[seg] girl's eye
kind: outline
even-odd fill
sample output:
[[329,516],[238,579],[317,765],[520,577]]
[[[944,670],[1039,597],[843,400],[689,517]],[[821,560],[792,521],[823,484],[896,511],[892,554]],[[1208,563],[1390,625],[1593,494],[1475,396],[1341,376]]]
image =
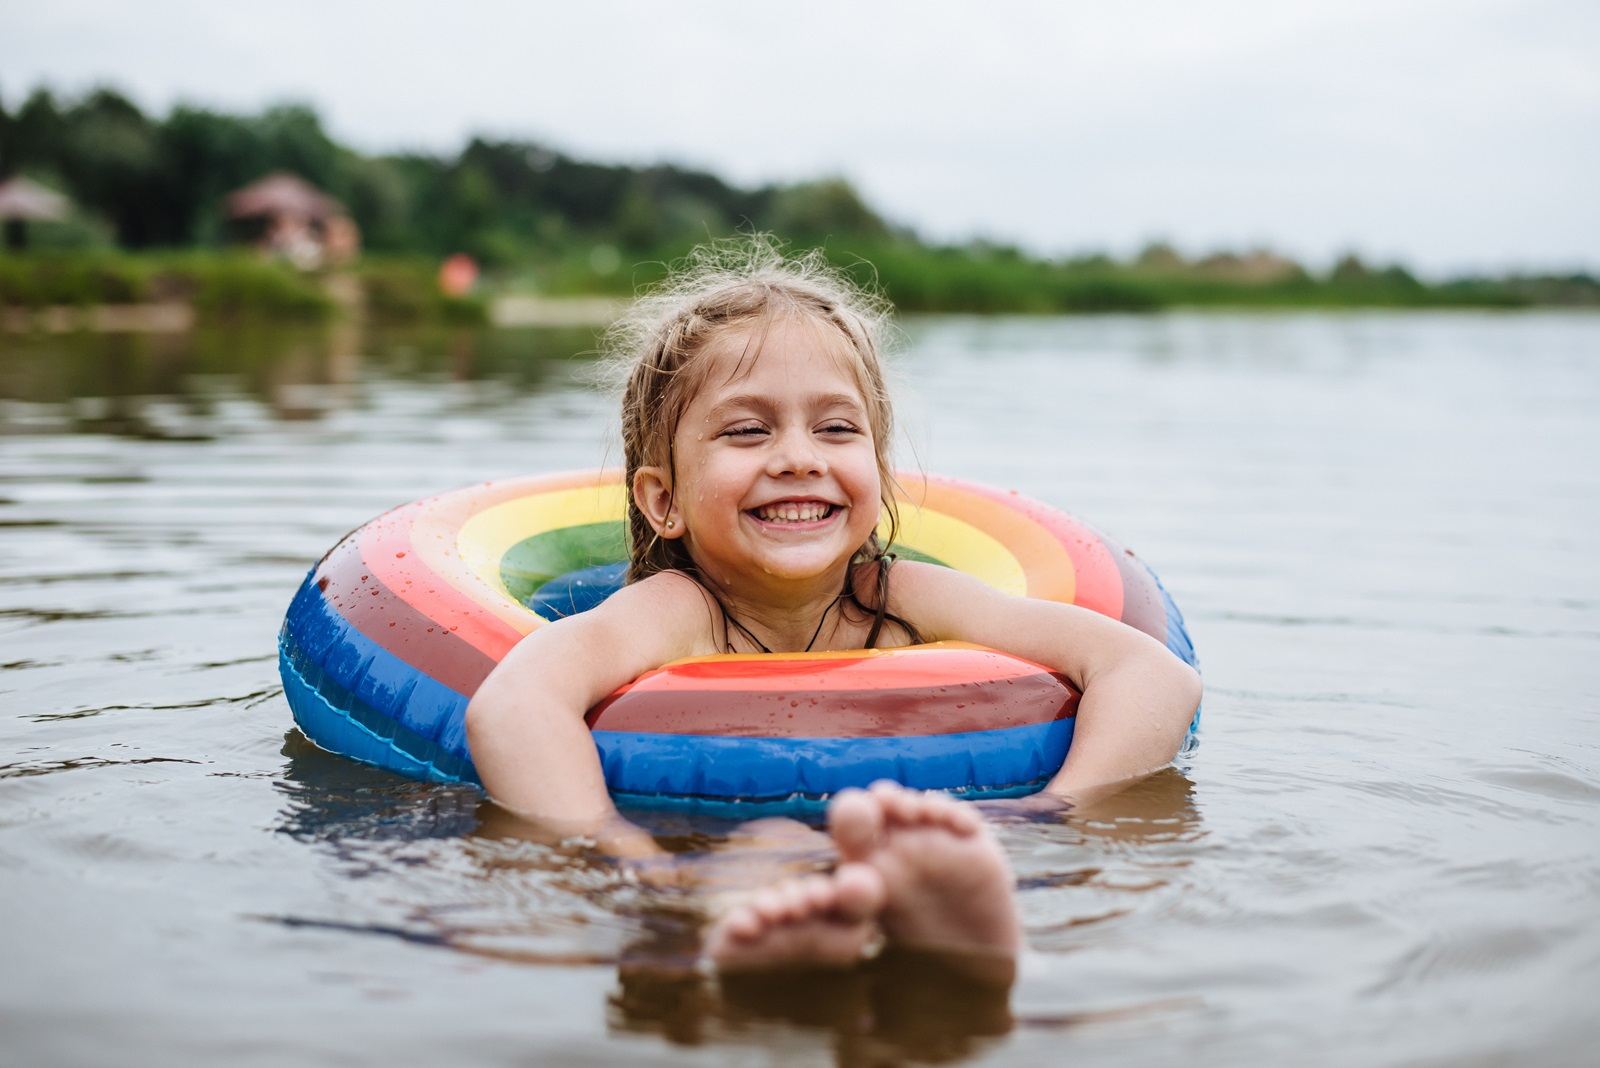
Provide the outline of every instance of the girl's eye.
[[856,427],[849,424],[839,423],[827,425],[821,428],[821,433],[826,434],[857,434],[861,432]]
[[729,429],[723,432],[721,436],[728,437],[751,437],[765,435],[767,432],[764,427],[756,426],[743,426]]

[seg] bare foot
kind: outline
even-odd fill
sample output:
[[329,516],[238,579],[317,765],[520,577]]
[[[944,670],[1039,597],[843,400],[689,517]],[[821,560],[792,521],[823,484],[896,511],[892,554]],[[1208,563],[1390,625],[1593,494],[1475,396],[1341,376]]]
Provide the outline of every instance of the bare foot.
[[770,887],[782,879],[798,878],[833,867],[837,855],[832,840],[824,833],[794,820],[774,818],[746,822],[731,832],[724,846],[696,858],[684,880],[702,895],[712,899],[748,901],[752,890]]
[[713,924],[705,939],[703,956],[724,971],[768,969],[799,966],[846,967],[859,961],[877,936],[876,916],[884,902],[884,884],[877,871],[868,865],[846,863],[831,876],[813,875],[789,880],[757,893],[751,900],[730,910]]
[[843,791],[828,809],[829,827],[844,862],[868,865],[880,873],[886,896],[878,920],[888,941],[912,947],[1014,957],[1023,946],[1012,875],[1002,850],[986,823],[972,807],[943,795],[909,791],[891,783],[879,782],[868,791]]

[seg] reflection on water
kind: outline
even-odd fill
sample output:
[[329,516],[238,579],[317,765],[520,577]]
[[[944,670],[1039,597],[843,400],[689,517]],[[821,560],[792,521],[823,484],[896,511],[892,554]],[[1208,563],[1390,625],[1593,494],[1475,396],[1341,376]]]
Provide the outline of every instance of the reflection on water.
[[301,841],[333,844],[379,841],[413,842],[425,839],[462,837],[476,830],[482,793],[469,786],[420,784],[328,753],[314,745],[293,727],[284,736],[283,755],[288,758],[277,786],[286,801],[279,830]]
[[[122,1063],[134,1048],[165,1064],[618,1061],[889,1063],[994,1059],[1024,1063],[1389,1063],[1481,1061],[1582,1064],[1600,1036],[1585,992],[1600,984],[1600,559],[1592,550],[1600,490],[1600,318],[1571,315],[1302,315],[914,321],[900,366],[901,414],[928,469],[1014,488],[1085,516],[1152,560],[1184,608],[1207,668],[1207,722],[1194,755],[1092,810],[1055,821],[1002,821],[1034,957],[1008,1001],[900,953],[848,977],[709,983],[691,967],[701,916],[694,897],[563,844],[528,839],[464,788],[411,783],[319,752],[291,729],[272,654],[284,607],[309,565],[344,532],[399,502],[488,478],[614,461],[611,403],[584,385],[591,331],[264,331],[166,336],[0,337],[0,901],[0,1058],[10,1063]],[[721,886],[746,881],[727,820],[641,815],[669,849]],[[801,871],[828,858],[800,845],[772,860]]]
[[[695,965],[703,911],[680,888],[656,886],[575,844],[531,841],[524,828],[469,787],[418,784],[326,754],[293,729],[285,735],[281,831],[324,851],[349,879],[382,878],[400,868],[446,869],[458,877],[451,898],[410,902],[401,921],[355,923],[302,915],[270,917],[290,929],[320,929],[387,938],[501,961],[546,966],[615,965],[618,985],[608,999],[608,1026],[616,1032],[654,1034],[680,1045],[749,1044],[751,1029],[776,1023],[824,1036],[839,1065],[866,1065],[908,1059],[940,1063],[961,1058],[1013,1029],[1008,983],[985,982],[938,954],[891,949],[855,973],[810,972],[711,979]],[[1135,847],[1200,835],[1191,780],[1169,768],[1129,790],[1124,802],[1062,820],[1002,819],[1003,832],[1033,855],[1032,871],[1018,878],[1022,894],[1092,884],[1105,873],[1100,865],[1060,867],[1049,846],[1081,847],[1091,839]],[[739,854],[721,854],[737,831],[734,821],[667,812],[630,812],[672,850],[702,888],[750,889],[781,871],[792,874],[826,865],[826,856],[805,853],[787,864],[773,855],[741,868]],[[587,908],[615,921],[606,944],[574,949],[574,929],[584,927]],[[1034,946],[1046,952],[1095,916],[1079,916],[1064,923],[1029,928]],[[1071,1027],[1075,1016],[1024,1021],[1029,1026]]]
[[659,1035],[677,1045],[766,1046],[774,1024],[819,1034],[841,1067],[908,1062],[942,1063],[962,1059],[1013,1028],[1006,986],[980,983],[936,955],[890,950],[856,972],[731,977],[719,984],[649,966],[624,965],[610,1003],[609,1024],[615,1032]]
[[363,404],[362,377],[480,385],[473,402],[491,408],[516,396],[536,392],[573,358],[596,351],[595,333],[587,329],[490,330],[454,328],[368,333],[352,322],[326,327],[201,331],[184,334],[95,334],[1,337],[5,355],[0,362],[0,395],[5,429],[12,433],[95,433],[152,440],[205,441],[246,429],[263,414],[278,420],[307,420]]

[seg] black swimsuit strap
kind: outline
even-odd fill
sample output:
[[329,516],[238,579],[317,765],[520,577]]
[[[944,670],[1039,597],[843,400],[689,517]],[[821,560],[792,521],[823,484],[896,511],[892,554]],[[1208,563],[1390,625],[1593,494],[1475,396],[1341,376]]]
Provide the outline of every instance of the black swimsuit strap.
[[862,648],[867,649],[874,649],[887,615],[887,605],[890,568],[897,557],[894,553],[886,552],[879,556],[877,603],[873,623]]
[[[724,624],[725,650],[730,653],[734,652],[731,641],[731,628],[736,627],[763,653],[771,654],[772,650],[768,647],[744,625],[729,613],[719,597],[707,588],[708,592],[719,608]],[[825,622],[828,611],[844,597],[842,593],[823,613],[804,652],[810,652],[816,641]]]
[[[877,605],[873,612],[873,622],[862,649],[874,649],[885,622],[892,622],[904,629],[914,644],[920,640],[916,629],[903,619],[887,612],[888,593],[890,568],[898,557],[892,551],[878,555]],[[699,582],[717,605],[723,620],[725,649],[732,653],[731,630],[736,628],[763,653],[771,653],[770,649],[743,624],[729,613],[721,599],[702,582]],[[866,609],[854,592],[854,572],[851,568],[847,573],[844,589],[832,604],[848,599],[862,610]],[[825,610],[805,651],[809,652],[819,635],[828,614]]]

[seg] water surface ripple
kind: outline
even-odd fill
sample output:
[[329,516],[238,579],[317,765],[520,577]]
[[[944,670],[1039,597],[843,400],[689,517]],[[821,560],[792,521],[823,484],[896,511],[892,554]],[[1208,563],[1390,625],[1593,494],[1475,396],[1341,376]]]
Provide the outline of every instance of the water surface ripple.
[[[1061,822],[1005,825],[1034,954],[1009,1005],[982,1003],[917,964],[888,960],[870,975],[708,987],[687,970],[695,910],[583,853],[499,836],[470,789],[415,784],[320,753],[294,731],[276,677],[274,637],[305,568],[344,532],[398,502],[487,478],[615,462],[610,404],[583,383],[585,334],[537,333],[50,338],[0,340],[0,1022],[0,1060],[16,1064],[685,1063],[1295,1063],[1299,1064],[1590,1063],[1600,1028],[1600,624],[1600,317],[1573,315],[1302,315],[913,320],[899,368],[909,464],[1019,490],[1081,515],[1141,551],[1186,609],[1209,687],[1199,751],[1096,811]],[[652,825],[674,849],[706,853],[728,837],[728,824],[662,815]]]

